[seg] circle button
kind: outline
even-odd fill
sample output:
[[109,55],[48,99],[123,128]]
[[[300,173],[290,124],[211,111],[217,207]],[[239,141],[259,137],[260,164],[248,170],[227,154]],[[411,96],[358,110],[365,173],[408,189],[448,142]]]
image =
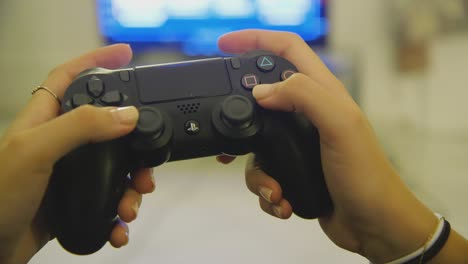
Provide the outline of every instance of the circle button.
[[281,81],[283,81],[287,79],[292,76],[292,75],[296,73],[297,72],[289,69],[284,71],[281,74]]

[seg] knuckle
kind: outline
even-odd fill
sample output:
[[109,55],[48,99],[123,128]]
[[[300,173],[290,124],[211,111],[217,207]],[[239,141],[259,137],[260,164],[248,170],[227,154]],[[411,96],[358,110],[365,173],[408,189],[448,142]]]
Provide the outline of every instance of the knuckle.
[[65,66],[63,65],[65,64],[60,64],[62,65],[59,65],[55,67],[51,70],[49,71],[48,76],[49,77],[56,75],[64,71]]
[[302,73],[298,72],[296,73],[294,73],[291,77],[286,80],[287,81],[295,83],[303,83],[309,81],[310,78],[306,75]]
[[302,41],[303,41],[302,37],[298,34],[294,32],[283,32],[285,39],[289,39],[293,41],[293,42]]
[[344,120],[344,126],[350,128],[356,128],[363,127],[366,123],[367,121],[364,114],[362,112],[355,104],[349,104],[347,108],[346,106],[345,112],[346,110],[346,117]]
[[310,85],[310,78],[304,74],[300,73],[295,73],[285,81],[283,83],[280,87],[280,93],[296,93],[298,89],[302,89],[306,86]]
[[4,146],[7,152],[12,153],[17,153],[22,150],[27,146],[27,140],[26,136],[22,133],[19,133],[12,135],[5,139]]
[[[26,132],[22,132],[9,136],[5,138],[0,149],[0,155],[7,160],[9,168],[20,169],[33,169],[37,172],[40,172],[46,175],[51,175],[53,168],[53,163],[48,152],[43,149],[35,147],[31,145],[36,143],[34,139],[33,134]],[[4,154],[9,156],[3,156]],[[11,159],[7,157],[12,157]]]
[[89,126],[94,127],[100,123],[99,121],[100,121],[99,115],[96,107],[89,105],[83,105],[72,111],[73,116],[76,122],[81,125],[87,124]]

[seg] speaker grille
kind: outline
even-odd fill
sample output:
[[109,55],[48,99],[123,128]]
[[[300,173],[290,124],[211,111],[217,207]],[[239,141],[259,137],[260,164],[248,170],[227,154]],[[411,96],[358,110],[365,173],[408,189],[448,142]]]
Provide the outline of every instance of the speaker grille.
[[177,107],[179,111],[185,113],[183,114],[187,114],[196,113],[197,112],[200,106],[200,103],[192,103],[188,104],[185,104],[177,105]]

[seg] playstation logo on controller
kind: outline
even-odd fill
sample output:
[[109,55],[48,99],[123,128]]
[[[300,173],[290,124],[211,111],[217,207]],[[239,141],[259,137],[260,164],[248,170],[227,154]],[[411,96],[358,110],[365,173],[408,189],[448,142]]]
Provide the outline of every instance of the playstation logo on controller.
[[187,121],[185,125],[185,132],[190,135],[195,135],[199,133],[200,129],[199,123],[193,120],[189,120],[191,121]]

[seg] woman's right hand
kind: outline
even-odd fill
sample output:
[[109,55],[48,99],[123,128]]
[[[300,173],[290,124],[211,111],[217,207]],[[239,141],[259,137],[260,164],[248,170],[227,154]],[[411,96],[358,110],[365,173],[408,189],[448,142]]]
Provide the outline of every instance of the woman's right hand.
[[[368,120],[342,84],[327,68],[318,57],[300,37],[292,33],[255,30],[246,30],[223,35],[219,41],[219,46],[224,52],[236,54],[258,49],[267,50],[285,58],[294,64],[301,72],[280,83],[259,85],[254,88],[253,94],[259,104],[265,108],[283,111],[301,111],[317,128],[320,134],[321,156],[325,178],[335,209],[330,215],[319,218],[321,227],[333,242],[343,248],[361,254],[375,263],[380,263],[401,257],[420,247],[434,230],[438,221],[437,217],[414,196],[401,180],[384,153]],[[292,213],[292,209],[288,201],[282,197],[281,186],[272,178],[259,169],[250,158],[246,171],[246,180],[248,188],[260,198],[260,206],[265,212],[280,218],[288,218]],[[229,161],[221,156],[220,161]]]

